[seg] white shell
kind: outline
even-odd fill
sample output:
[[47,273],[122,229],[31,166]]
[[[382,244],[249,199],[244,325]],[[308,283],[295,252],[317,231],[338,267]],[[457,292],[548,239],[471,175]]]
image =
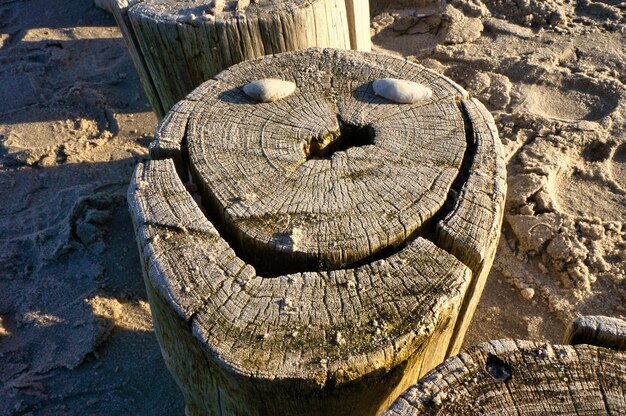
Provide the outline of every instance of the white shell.
[[427,99],[432,96],[432,90],[424,85],[412,81],[389,78],[383,78],[373,82],[373,89],[376,94],[396,103],[408,104],[418,102],[416,101]]
[[279,79],[267,78],[254,81],[249,83],[244,86],[243,89],[246,94],[253,99],[259,102],[273,102],[284,98],[290,95],[295,91],[296,87],[295,83]]

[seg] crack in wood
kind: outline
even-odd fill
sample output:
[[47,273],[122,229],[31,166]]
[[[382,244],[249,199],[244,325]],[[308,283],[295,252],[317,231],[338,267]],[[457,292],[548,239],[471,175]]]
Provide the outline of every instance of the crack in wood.
[[[409,234],[400,244],[386,247],[359,260],[341,267],[334,267],[321,261],[314,267],[308,267],[301,265],[296,269],[284,269],[279,267],[269,268],[263,266],[243,250],[235,235],[226,229],[221,219],[224,214],[216,212],[212,204],[206,202],[203,195],[199,206],[206,215],[208,220],[215,226],[221,237],[225,239],[238,256],[251,265],[266,278],[277,277],[287,273],[354,269],[373,262],[385,259],[401,251],[413,241],[419,237],[429,240],[439,248],[455,256],[458,260],[467,265],[468,261],[444,246],[437,236],[436,226],[441,221],[453,210],[458,194],[468,178],[476,150],[476,145],[471,121],[461,102],[457,101],[457,105],[463,117],[465,130],[466,146],[460,169],[450,188],[443,206],[430,218],[425,220],[422,225]],[[335,152],[344,151],[351,147],[357,147],[375,144],[375,131],[369,124],[356,125],[345,121],[337,114],[340,131],[332,137],[332,141],[322,145],[318,142],[326,139],[318,137],[312,138],[309,147],[305,151],[308,160],[316,158],[330,158]],[[183,168],[189,174],[188,181],[181,177],[182,182],[199,183],[200,181],[192,175],[187,168],[190,164],[187,143],[187,134],[189,121],[187,121],[181,147],[182,164],[180,170],[177,164],[179,175]],[[285,232],[284,239],[288,239],[289,235]]]

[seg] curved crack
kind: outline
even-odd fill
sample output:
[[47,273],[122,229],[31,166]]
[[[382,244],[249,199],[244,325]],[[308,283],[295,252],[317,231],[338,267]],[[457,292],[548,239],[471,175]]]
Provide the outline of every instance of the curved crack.
[[[255,268],[259,274],[266,278],[271,278],[290,273],[340,270],[353,269],[376,261],[385,259],[401,251],[419,237],[428,240],[444,251],[452,255],[463,264],[468,265],[467,259],[461,258],[443,245],[437,235],[436,226],[451,213],[454,208],[458,195],[468,178],[476,150],[476,143],[474,139],[474,132],[469,115],[459,99],[457,105],[463,117],[466,142],[466,147],[458,173],[450,187],[446,198],[442,206],[429,218],[413,231],[407,235],[401,243],[383,248],[359,260],[341,267],[330,267],[321,261],[314,265],[306,264],[298,265],[297,269],[275,263],[268,267],[260,263],[258,259],[244,252],[242,245],[223,223],[223,212],[218,212],[214,204],[209,203],[201,193],[197,194],[201,202],[194,198],[209,221],[213,224],[220,235],[235,252],[237,256]],[[357,146],[362,146],[375,143],[375,135],[370,126],[355,126],[344,121],[338,117],[341,130],[323,147],[318,149],[310,143],[306,153],[307,159],[318,158],[329,158],[334,152],[343,151],[350,147]],[[188,181],[183,180],[184,183],[201,183],[186,169],[189,164],[189,155],[187,145],[187,127],[181,145],[181,156],[185,171],[189,174]],[[180,176],[182,169],[177,169]]]

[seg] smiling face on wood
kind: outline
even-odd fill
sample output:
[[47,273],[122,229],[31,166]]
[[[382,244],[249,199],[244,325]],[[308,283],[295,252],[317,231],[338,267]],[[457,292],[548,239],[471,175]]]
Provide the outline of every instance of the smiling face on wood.
[[[249,79],[248,66],[244,63],[201,88],[196,112],[189,121],[187,139],[191,170],[205,201],[224,228],[241,246],[242,253],[250,259],[261,258],[271,251],[276,256],[280,271],[332,269],[344,267],[401,244],[440,210],[459,171],[466,147],[466,135],[463,115],[458,103],[463,95],[455,84],[427,70],[415,67],[401,74],[416,82],[385,77],[391,71],[398,79],[401,69],[373,65],[361,69],[356,59],[344,56],[322,59],[321,54],[315,65],[280,72],[280,79],[270,66],[265,78]],[[288,57],[275,57],[276,68],[285,68]],[[405,104],[390,100],[399,97]]]
[[[159,127],[151,149],[152,160],[139,165],[130,188],[129,199],[146,268],[146,282],[160,341],[173,374],[198,408],[212,410],[214,389],[194,380],[218,384],[221,405],[228,414],[377,414],[404,387],[459,347],[491,264],[499,234],[506,186],[502,151],[492,119],[484,107],[451,80],[395,57],[329,49],[310,49],[241,63],[204,84],[171,110]],[[420,83],[433,91],[415,102],[399,104],[377,94],[371,83],[386,77]],[[262,79],[279,79],[294,91],[275,100],[254,99],[245,92],[245,85]],[[192,197],[188,190],[197,188],[200,198]],[[190,171],[194,186],[184,185]]]

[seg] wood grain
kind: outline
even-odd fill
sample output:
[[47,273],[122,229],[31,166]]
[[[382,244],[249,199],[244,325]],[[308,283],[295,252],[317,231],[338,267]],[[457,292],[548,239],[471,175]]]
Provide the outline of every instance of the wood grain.
[[563,343],[575,345],[578,344],[589,344],[622,351],[626,351],[626,322],[617,318],[602,316],[589,315],[579,317],[572,322],[567,329],[564,336]]
[[370,11],[369,0],[345,0],[346,9],[348,21],[351,49],[366,52],[371,52],[370,17]]
[[[270,260],[272,268],[282,272],[323,268],[341,268],[401,244],[442,206],[461,165],[466,146],[464,119],[457,102],[463,95],[443,78],[427,71],[405,71],[402,75],[415,77],[429,84],[435,90],[434,97],[411,105],[399,105],[374,95],[370,83],[404,62],[395,58],[377,61],[370,55],[335,52],[309,51],[283,55],[243,65],[222,74],[219,87],[211,83],[191,115],[186,129],[191,171],[206,204],[219,218],[220,227],[231,235],[231,240],[240,242],[242,255],[267,272],[269,268],[262,265]],[[290,96],[275,103],[257,103],[243,93],[241,87],[252,79],[273,76],[295,82],[298,90]],[[333,152],[334,145],[347,150]]]
[[453,207],[443,220],[437,223],[437,240],[445,249],[464,261],[472,269],[474,276],[467,294],[455,330],[448,355],[456,354],[459,350],[485,284],[495,256],[502,223],[506,193],[506,168],[503,151],[494,120],[485,107],[475,98],[462,100],[463,107],[469,128],[468,135],[469,149],[466,160],[466,171],[458,178],[453,195]]
[[[375,414],[385,409],[406,388],[445,357],[462,336],[477,300],[496,245],[501,218],[504,174],[499,142],[489,114],[454,82],[420,66],[395,57],[334,49],[310,49],[264,57],[238,64],[199,87],[171,110],[161,123],[150,149],[152,160],[139,165],[129,189],[129,198],[158,337],[168,366],[185,393],[188,414]],[[433,90],[432,98],[413,104],[395,104],[375,95],[370,83],[386,76],[423,83]],[[256,103],[241,90],[250,80],[276,77],[296,83],[296,93],[272,103]]]
[[[285,1],[259,0],[252,2],[248,0],[226,1],[124,0],[108,0],[106,7],[113,12],[126,40],[142,80],[142,84],[159,119],[198,85],[214,76],[224,69],[242,61],[266,55],[318,46],[350,49],[350,33],[344,0],[297,0]],[[366,21],[361,10],[357,13],[361,26],[359,33],[367,33],[369,41],[369,14]]]
[[481,344],[446,360],[404,393],[385,414],[386,416],[437,415],[609,415],[625,414],[626,409],[626,354],[603,348],[585,345],[570,346],[545,344],[527,341],[499,340]]
[[166,111],[161,100],[153,78],[149,71],[148,67],[139,45],[138,40],[134,32],[128,16],[128,9],[141,0],[99,0],[99,6],[107,10],[113,15],[125,41],[134,64],[140,78],[141,83],[152,108],[159,118],[162,118]]
[[[178,178],[172,159],[147,162],[139,166],[130,189],[129,199],[145,269],[156,330],[168,366],[181,386],[191,407],[208,410],[211,396],[220,395],[222,414],[373,414],[389,405],[391,391],[404,389],[424,371],[424,349],[443,360],[447,344],[437,336],[452,327],[472,273],[466,266],[428,240],[417,238],[394,256],[353,269],[298,273],[269,278],[258,276],[253,267],[239,259],[206,218]],[[218,394],[205,386],[218,384]]]

